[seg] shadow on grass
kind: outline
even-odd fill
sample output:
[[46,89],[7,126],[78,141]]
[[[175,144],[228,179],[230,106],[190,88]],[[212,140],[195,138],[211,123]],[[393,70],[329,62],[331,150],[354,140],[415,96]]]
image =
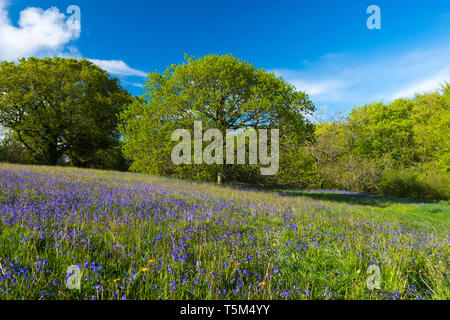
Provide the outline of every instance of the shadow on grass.
[[426,225],[434,229],[450,231],[450,207],[448,202],[444,202],[395,197],[374,195],[369,194],[352,192],[329,190],[302,190],[286,189],[278,187],[265,187],[254,185],[245,185],[241,184],[231,186],[234,188],[264,192],[275,192],[282,196],[296,197],[316,201],[328,201],[332,203],[339,203],[351,205],[360,206],[360,210],[366,208],[371,212],[375,208],[379,209],[378,213],[384,215],[385,219],[389,219],[394,218],[401,222],[409,224],[413,223],[422,226]]
[[340,191],[324,191],[322,190],[306,191],[284,190],[279,192],[281,194],[287,196],[301,196],[315,200],[319,200],[337,202],[342,202],[350,204],[373,206],[383,208],[385,208],[393,204],[410,204],[431,203],[435,203],[435,201],[430,201],[413,199],[374,195],[359,193]]
[[275,192],[283,196],[288,196],[309,198],[313,200],[319,200],[335,202],[341,202],[350,204],[372,206],[381,208],[385,208],[393,204],[419,204],[424,203],[429,204],[438,203],[438,201],[403,198],[396,197],[375,195],[355,192],[332,190],[302,190],[286,189],[274,186],[275,187],[265,187],[256,185],[244,184],[233,184],[233,188],[262,191]]

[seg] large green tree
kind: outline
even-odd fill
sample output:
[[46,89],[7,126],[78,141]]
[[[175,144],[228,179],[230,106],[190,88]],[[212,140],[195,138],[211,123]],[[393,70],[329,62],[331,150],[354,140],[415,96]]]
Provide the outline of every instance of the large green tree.
[[0,124],[16,133],[19,140],[29,151],[38,162],[49,165],[54,165],[62,158],[70,159],[73,166],[91,166],[98,162],[103,150],[117,149],[120,134],[117,128],[118,122],[117,116],[123,106],[131,101],[130,96],[127,91],[122,88],[117,78],[113,78],[105,71],[87,60],[56,58],[48,58],[42,59],[31,58],[21,59],[18,63],[6,62],[0,62]]
[[[192,129],[195,120],[203,122],[203,130],[215,128],[221,131],[224,138],[227,130],[241,131],[249,128],[260,129],[280,129],[280,157],[291,149],[299,150],[300,144],[312,134],[313,126],[306,118],[316,109],[305,93],[298,91],[290,84],[263,69],[256,69],[255,66],[230,55],[209,55],[198,59],[187,57],[183,64],[170,66],[164,73],[150,73],[146,85],[147,93],[130,104],[121,115],[125,154],[133,161],[132,169],[141,172],[211,180],[218,176],[225,180],[236,179],[236,175],[243,176],[241,166],[223,164],[207,166],[177,166],[172,163],[170,156],[174,144],[171,140],[171,134],[176,129]],[[248,166],[247,176],[256,171],[254,166]]]

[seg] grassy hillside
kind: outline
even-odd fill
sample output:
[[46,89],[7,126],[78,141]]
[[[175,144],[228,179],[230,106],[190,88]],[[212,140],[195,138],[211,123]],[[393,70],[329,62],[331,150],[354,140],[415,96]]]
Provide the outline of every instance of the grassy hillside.
[[[0,164],[0,299],[446,299],[450,298],[449,264],[449,204],[326,192],[260,191],[225,187],[135,174],[65,168],[21,166]],[[82,271],[80,291],[66,288],[67,267],[78,264]],[[371,264],[380,267],[380,289],[370,290],[366,283],[371,274],[365,273]]]
[[402,222],[410,224],[417,224],[421,226],[427,225],[428,227],[442,229],[448,231],[450,230],[450,207],[448,201],[425,201],[410,199],[369,195],[356,193],[334,191],[303,191],[291,190],[284,193],[295,195],[299,197],[308,198],[312,199],[335,206],[341,204],[345,205],[347,208],[352,207],[357,209],[358,211],[383,215],[389,219],[396,219]]

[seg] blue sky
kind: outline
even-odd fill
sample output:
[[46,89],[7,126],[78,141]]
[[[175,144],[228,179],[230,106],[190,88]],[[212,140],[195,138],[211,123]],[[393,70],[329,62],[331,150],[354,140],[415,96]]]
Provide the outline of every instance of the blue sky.
[[[124,87],[136,95],[144,92],[141,87],[145,82],[145,75],[152,71],[164,71],[168,65],[182,63],[185,53],[199,57],[211,53],[221,54],[230,53],[267,70],[274,72],[308,93],[324,118],[340,111],[346,113],[355,106],[375,101],[388,102],[395,98],[412,96],[414,92],[434,90],[445,81],[450,82],[450,0],[411,1],[403,0],[337,0],[257,1],[241,0],[177,1],[111,0],[107,1],[63,0],[54,1],[40,0],[0,0],[0,59],[14,60],[23,56],[67,56],[90,59],[120,78]],[[81,33],[68,30],[66,20],[70,15],[65,12],[70,5],[78,5],[81,10]],[[369,30],[365,24],[369,15],[365,10],[373,3],[381,8],[381,30]]]

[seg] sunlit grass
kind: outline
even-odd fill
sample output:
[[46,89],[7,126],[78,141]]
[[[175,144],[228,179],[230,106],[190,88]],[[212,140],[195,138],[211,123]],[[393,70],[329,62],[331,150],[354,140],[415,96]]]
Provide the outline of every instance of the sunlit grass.
[[[135,174],[65,168],[22,166],[0,164],[0,298],[5,299],[444,299],[450,298],[449,262],[448,205],[385,200],[374,203],[362,203],[302,195],[282,195],[278,193],[238,189]],[[82,271],[81,290],[69,290],[65,285],[67,267],[79,264]],[[369,290],[365,282],[369,276],[365,271],[373,263],[381,269],[381,290]]]

